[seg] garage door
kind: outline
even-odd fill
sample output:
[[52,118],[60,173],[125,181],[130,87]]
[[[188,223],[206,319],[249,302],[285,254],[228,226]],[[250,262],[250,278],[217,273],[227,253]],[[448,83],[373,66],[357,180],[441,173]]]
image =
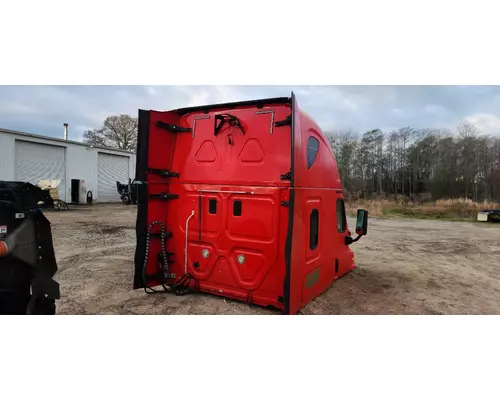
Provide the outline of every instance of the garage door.
[[117,191],[116,185],[116,181],[123,183],[127,183],[129,178],[129,158],[124,156],[120,156],[103,153],[98,153],[98,193],[97,202],[120,202],[120,197]]
[[59,191],[59,198],[67,202],[65,175],[65,147],[37,143],[18,140],[16,140],[15,147],[15,178],[17,181],[28,182],[36,185],[41,180],[60,180]]

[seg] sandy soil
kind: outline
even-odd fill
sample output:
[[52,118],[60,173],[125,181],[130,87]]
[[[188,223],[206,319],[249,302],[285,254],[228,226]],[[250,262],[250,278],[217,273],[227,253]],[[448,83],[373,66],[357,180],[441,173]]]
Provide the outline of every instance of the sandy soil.
[[[494,225],[421,220],[393,220],[371,219],[369,223],[369,233],[353,246],[359,268],[333,284],[331,288],[304,308],[301,314],[500,314],[500,228]],[[147,295],[141,290],[132,291],[136,207],[120,205],[96,205],[91,208],[60,212],[50,212],[46,214],[52,223],[54,242],[59,268],[56,278],[60,283],[62,296],[58,304],[58,314],[278,314],[278,312],[203,294],[190,294],[186,296],[163,294]]]

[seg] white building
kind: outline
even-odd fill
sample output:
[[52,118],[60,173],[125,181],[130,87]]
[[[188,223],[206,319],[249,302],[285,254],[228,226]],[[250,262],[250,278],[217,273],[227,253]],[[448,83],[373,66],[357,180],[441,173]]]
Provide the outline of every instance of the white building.
[[106,149],[92,146],[79,142],[58,138],[47,137],[2,129],[0,127],[0,180],[29,182],[36,185],[41,180],[60,180],[59,197],[68,203],[87,203],[87,193],[91,190],[94,201],[99,202],[111,202],[120,201],[120,197],[117,192],[116,181],[127,183],[129,178],[134,179],[136,159],[135,154],[127,151]]

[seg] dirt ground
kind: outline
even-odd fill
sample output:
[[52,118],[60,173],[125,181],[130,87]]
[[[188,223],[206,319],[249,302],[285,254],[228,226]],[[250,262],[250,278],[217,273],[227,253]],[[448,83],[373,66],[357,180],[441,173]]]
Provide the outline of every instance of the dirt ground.
[[[300,314],[500,314],[500,228],[494,225],[423,220],[383,219],[369,219],[369,234],[353,245],[358,268],[333,284],[331,288],[304,308]],[[136,206],[116,205],[95,205],[90,208],[60,212],[50,212],[46,214],[52,224],[54,242],[59,269],[56,278],[61,286],[61,298],[58,304],[58,314],[279,314],[279,312],[203,294],[191,294],[184,296],[165,294],[146,295],[142,290],[132,290]],[[353,219],[348,221],[353,227]]]

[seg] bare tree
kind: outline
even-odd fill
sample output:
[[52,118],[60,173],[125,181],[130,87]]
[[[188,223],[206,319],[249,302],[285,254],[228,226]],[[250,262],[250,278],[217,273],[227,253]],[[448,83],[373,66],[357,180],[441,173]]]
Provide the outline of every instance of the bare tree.
[[353,193],[357,190],[356,183],[352,180],[355,175],[356,159],[355,160],[358,139],[356,134],[351,131],[339,131],[335,132],[327,132],[325,134],[334,152],[338,167],[343,180],[344,187],[349,193]]
[[336,132],[327,135],[335,155],[344,186],[351,195],[367,198],[379,195],[410,199],[421,202],[431,199],[466,197],[478,201],[500,201],[500,138],[484,136],[471,122],[463,122],[456,129],[455,133],[448,129],[415,129],[408,127],[385,133],[377,129],[367,131],[360,135],[350,132]]
[[101,128],[86,131],[84,134],[84,142],[90,144],[98,146],[132,151],[136,151],[138,123],[137,119],[125,114],[123,114],[116,116],[110,116],[106,118]]

